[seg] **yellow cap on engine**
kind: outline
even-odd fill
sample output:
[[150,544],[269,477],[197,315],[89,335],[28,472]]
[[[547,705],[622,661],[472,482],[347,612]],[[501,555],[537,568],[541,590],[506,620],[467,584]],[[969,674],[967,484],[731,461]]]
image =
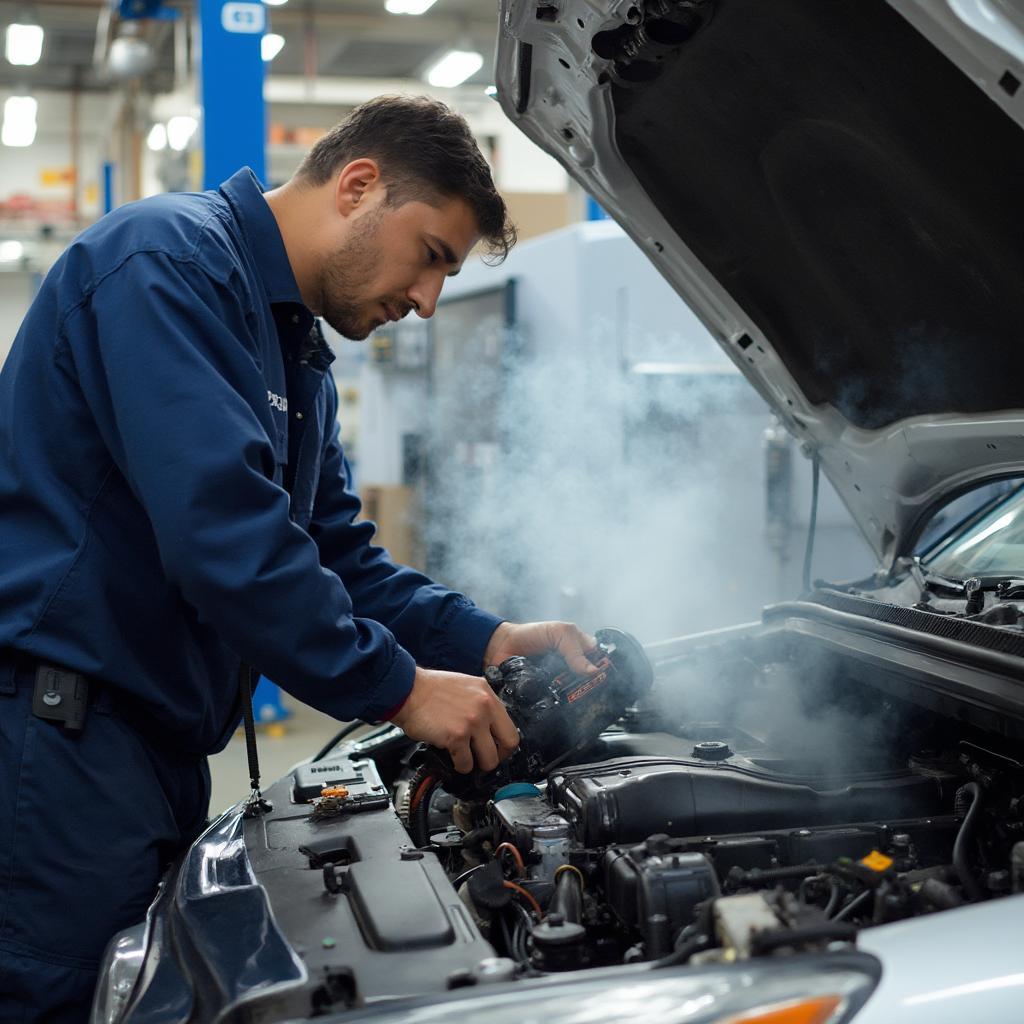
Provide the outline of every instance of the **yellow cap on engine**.
[[877,850],[873,850],[870,854],[863,858],[859,863],[871,870],[881,873],[889,869],[894,863],[893,859]]

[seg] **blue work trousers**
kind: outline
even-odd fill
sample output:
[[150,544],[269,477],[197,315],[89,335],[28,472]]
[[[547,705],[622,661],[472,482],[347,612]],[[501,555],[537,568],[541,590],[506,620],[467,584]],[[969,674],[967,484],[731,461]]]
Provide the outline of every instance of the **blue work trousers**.
[[102,954],[112,934],[143,919],[165,868],[203,830],[210,793],[206,758],[165,749],[119,713],[114,695],[93,683],[88,718],[80,735],[67,732],[65,726],[36,718],[32,712],[33,665],[15,662],[0,650],[0,1022],[78,1024],[87,1020]]

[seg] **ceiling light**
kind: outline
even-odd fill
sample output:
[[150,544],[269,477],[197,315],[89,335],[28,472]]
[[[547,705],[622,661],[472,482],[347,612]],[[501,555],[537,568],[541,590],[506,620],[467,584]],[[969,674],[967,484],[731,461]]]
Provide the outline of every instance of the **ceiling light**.
[[285,44],[285,40],[283,36],[275,33],[268,33],[263,35],[261,42],[261,52],[263,61],[268,62],[272,61],[278,54]]
[[13,262],[21,259],[24,252],[23,244],[19,241],[15,240],[0,241],[0,262]]
[[172,150],[179,151],[184,151],[187,147],[198,126],[196,118],[188,115],[177,115],[168,120],[166,129],[167,141]]
[[475,73],[482,67],[483,59],[482,54],[472,51],[451,50],[444,57],[430,68],[427,73],[427,80],[430,85],[438,87],[453,87],[459,85]]
[[35,98],[30,96],[11,96],[4,102],[4,112],[2,129],[0,129],[0,142],[7,146],[16,147],[26,147],[31,145],[35,138],[37,125],[36,124],[37,102]]
[[385,7],[388,12],[397,15],[421,15],[431,8],[437,0],[386,0]]
[[167,127],[162,123],[156,123],[152,127],[147,137],[147,145],[150,150],[156,152],[164,150],[168,143]]
[[149,42],[132,34],[125,34],[114,39],[110,45],[108,57],[108,68],[112,75],[119,78],[131,78],[140,76],[152,68],[155,61],[155,54]]
[[270,6],[281,6],[287,3],[287,0],[264,0],[264,3]]
[[31,66],[37,63],[40,59],[44,36],[44,30],[40,25],[19,23],[14,23],[7,26],[5,51],[8,62],[15,65]]

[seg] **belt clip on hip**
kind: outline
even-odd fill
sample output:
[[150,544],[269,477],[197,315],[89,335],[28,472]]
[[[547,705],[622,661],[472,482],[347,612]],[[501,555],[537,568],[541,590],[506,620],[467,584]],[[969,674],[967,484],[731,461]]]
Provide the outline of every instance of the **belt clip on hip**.
[[33,714],[41,719],[62,723],[68,732],[77,733],[83,729],[86,717],[89,686],[88,679],[79,673],[46,665],[39,665],[36,671],[32,705]]

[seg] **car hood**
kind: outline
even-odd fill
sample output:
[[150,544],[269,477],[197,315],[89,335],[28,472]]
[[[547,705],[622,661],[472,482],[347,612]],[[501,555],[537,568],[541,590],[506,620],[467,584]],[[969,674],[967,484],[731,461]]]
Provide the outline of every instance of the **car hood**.
[[935,508],[982,481],[1024,472],[1024,300],[1024,193],[1018,184],[1024,153],[1024,12],[1009,0],[774,0],[503,0],[497,63],[498,98],[506,114],[595,197],[638,243],[795,435],[820,457],[822,467],[883,565],[909,550]]

